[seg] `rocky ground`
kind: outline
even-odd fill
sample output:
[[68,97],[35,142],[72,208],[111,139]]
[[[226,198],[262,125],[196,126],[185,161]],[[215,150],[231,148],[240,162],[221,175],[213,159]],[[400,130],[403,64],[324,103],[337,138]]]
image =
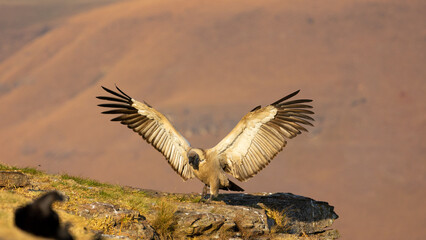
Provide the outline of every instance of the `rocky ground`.
[[336,239],[339,237],[338,230],[328,229],[339,216],[334,212],[334,207],[325,202],[316,201],[307,197],[299,196],[289,193],[263,193],[259,194],[226,194],[220,195],[218,202],[208,203],[180,203],[175,214],[177,218],[177,226],[176,235],[183,237],[194,237],[201,236],[206,239],[213,238],[220,238],[224,236],[246,239],[268,239],[272,238],[281,239],[297,239],[301,236],[310,239]]
[[[74,232],[78,234],[78,228],[83,228],[87,235],[101,234],[104,239],[240,239],[337,239],[339,235],[338,231],[330,228],[333,223],[338,217],[334,210],[327,202],[317,201],[310,198],[287,193],[232,194],[220,194],[217,200],[209,202],[204,200],[197,194],[173,194],[133,188],[107,185],[73,177],[48,175],[35,171],[27,170],[22,171],[9,169],[0,173],[0,182],[2,198],[7,200],[6,196],[11,194],[31,195],[26,202],[47,191],[52,190],[51,186],[67,186],[71,188],[56,187],[68,197],[68,202],[58,208],[60,215],[62,211],[77,218],[71,219],[65,216],[65,221],[69,221],[75,227]],[[118,198],[128,202],[135,201],[125,199],[124,195],[130,195],[139,196],[138,200],[143,200],[144,206],[120,202]],[[82,193],[80,189],[86,189],[96,194],[92,195]],[[8,209],[2,206],[2,211],[13,213],[13,208]],[[114,195],[112,189],[116,189],[124,196]],[[97,199],[97,195],[104,196]]]

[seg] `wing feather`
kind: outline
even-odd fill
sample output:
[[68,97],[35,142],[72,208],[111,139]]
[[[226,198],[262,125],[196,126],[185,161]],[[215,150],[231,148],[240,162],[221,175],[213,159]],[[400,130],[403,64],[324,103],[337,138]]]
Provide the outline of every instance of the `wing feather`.
[[156,137],[153,142],[153,145],[157,147],[159,147],[159,143],[161,139],[164,134],[164,132],[162,128],[159,128],[159,130]]
[[166,144],[164,148],[164,151],[166,158],[170,158],[170,153],[171,147],[169,139],[168,141],[167,139]]
[[141,116],[137,113],[133,113],[135,114],[128,114],[119,116],[115,118],[111,119],[111,121],[123,121],[132,119],[136,117],[137,117]]
[[272,159],[285,147],[288,140],[307,130],[303,125],[313,126],[310,121],[315,121],[310,115],[315,113],[309,109],[313,108],[309,103],[313,101],[309,99],[304,99],[288,100],[298,94],[298,90],[265,107],[257,107],[243,117],[233,130],[213,148],[206,150],[211,153],[215,153],[217,156],[223,169],[241,181],[245,181],[252,177],[269,164]]
[[157,150],[163,154],[168,162],[175,171],[185,180],[195,177],[194,174],[188,162],[187,153],[190,148],[188,141],[178,132],[175,129],[164,115],[157,111],[149,105],[135,100],[129,96],[117,87],[118,92],[102,87],[107,92],[114,96],[98,96],[97,98],[109,102],[97,105],[98,106],[111,109],[101,113],[108,114],[118,114],[120,115],[110,120],[114,121],[118,121],[140,135]]
[[[263,163],[264,159],[264,157],[260,151],[260,150],[257,144],[256,145],[256,141],[253,141],[253,145],[255,145],[249,150],[251,151],[247,152],[253,156],[252,159],[253,162],[255,159],[259,159],[259,163]],[[257,163],[256,165],[258,165]]]
[[143,126],[142,124],[148,119],[130,119],[132,120],[125,121],[125,123],[129,128],[137,130],[135,128],[139,126],[140,126],[144,127]]
[[289,113],[302,113],[309,114],[313,114],[315,113],[311,111],[306,109],[285,109],[281,111],[288,114]]
[[251,151],[249,151],[246,156],[247,164],[245,166],[247,167],[248,171],[253,172],[255,172],[257,168],[258,167],[255,167],[251,158],[253,155]]
[[159,149],[163,149],[166,138],[167,140],[167,135],[165,131],[163,129],[162,134],[159,138],[159,140],[157,144],[157,145]]
[[267,138],[263,135],[261,134],[257,135],[259,136],[259,143],[261,143],[262,147],[262,149],[266,151],[268,155],[268,158],[271,158],[273,155],[274,150],[273,149]]
[[267,157],[265,157],[269,155],[269,152],[266,151],[268,150],[261,146],[263,145],[259,139],[260,138],[258,138],[253,141],[253,144],[255,148],[256,154],[256,158],[260,159],[261,163],[265,163],[265,161]]

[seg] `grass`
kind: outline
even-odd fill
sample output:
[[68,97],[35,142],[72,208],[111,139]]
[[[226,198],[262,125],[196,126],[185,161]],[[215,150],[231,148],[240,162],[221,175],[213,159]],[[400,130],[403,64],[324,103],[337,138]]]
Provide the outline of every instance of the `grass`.
[[71,176],[67,174],[60,175],[62,179],[67,180],[71,179],[75,181],[77,183],[81,185],[89,186],[94,187],[99,187],[108,186],[112,186],[107,184],[98,182],[98,181],[86,178]]
[[291,231],[291,226],[289,225],[291,221],[290,217],[286,214],[291,210],[289,210],[291,206],[287,207],[280,211],[276,209],[273,209],[268,207],[263,204],[259,203],[258,205],[265,210],[268,217],[274,220],[275,224],[276,225],[273,225],[271,229],[271,233],[285,233],[289,232],[290,229]]
[[34,175],[41,175],[44,174],[40,171],[34,168],[25,167],[23,168],[19,168],[11,166],[0,164],[0,170],[18,171],[29,174]]
[[176,205],[172,203],[167,199],[163,198],[161,198],[156,205],[157,211],[154,218],[152,222],[152,225],[157,231],[163,239],[173,239],[172,235],[175,228],[176,223],[175,222],[176,220],[174,216],[177,209]]
[[[31,201],[47,191],[54,190],[58,190],[70,198],[66,201],[61,203],[55,203],[54,207],[65,223],[67,221],[73,222],[70,230],[76,239],[91,239],[96,231],[101,231],[106,234],[121,235],[123,231],[131,227],[131,222],[138,221],[138,217],[128,214],[124,215],[119,219],[106,216],[92,216],[89,219],[78,214],[81,210],[81,206],[97,202],[106,203],[125,209],[133,210],[142,215],[146,216],[151,225],[158,227],[157,231],[164,236],[172,236],[169,232],[173,230],[173,215],[176,210],[174,205],[172,205],[170,199],[160,201],[155,197],[151,197],[141,190],[123,187],[116,185],[103,183],[87,178],[71,176],[67,174],[59,175],[53,175],[47,174],[33,168],[19,168],[6,165],[0,164],[0,170],[24,172],[29,178],[31,183],[30,186],[19,188],[0,188],[0,236],[10,236],[10,239],[33,239],[26,234],[17,229],[13,224],[13,213],[16,208]],[[172,200],[178,202],[177,198]]]
[[[63,223],[72,222],[71,232],[76,239],[87,240],[92,239],[96,232],[102,232],[106,234],[118,236],[129,236],[128,232],[134,227],[133,223],[144,220],[140,215],[145,216],[147,221],[156,231],[162,239],[172,239],[177,225],[175,215],[177,205],[183,202],[190,203],[198,203],[203,200],[199,195],[175,194],[167,194],[163,196],[153,195],[138,189],[99,182],[88,178],[71,176],[67,174],[59,175],[46,174],[41,171],[31,168],[18,168],[0,164],[0,170],[24,172],[30,179],[30,185],[22,188],[0,188],[0,237],[7,236],[11,239],[35,239],[13,226],[13,213],[16,208],[28,203],[47,191],[58,190],[70,198],[66,202],[55,203],[54,208],[60,216]],[[110,204],[117,208],[133,210],[133,212],[120,215],[119,217],[97,213],[89,216],[82,214],[82,207],[95,203],[101,203]],[[276,223],[270,231],[278,233],[288,232],[290,228],[289,224],[288,209],[280,211],[263,206],[261,206],[266,212],[269,218],[273,219]],[[244,227],[244,215],[238,213],[234,220],[243,239],[256,239],[253,233]],[[219,239],[227,239],[232,236],[228,236],[228,232],[219,233]],[[287,239],[310,239],[306,235],[301,238],[289,235]]]
[[181,194],[183,195],[175,194],[177,195],[172,195],[167,198],[169,199],[178,202],[184,202],[195,203],[199,203],[203,201],[203,197],[202,197],[198,195],[193,195]]

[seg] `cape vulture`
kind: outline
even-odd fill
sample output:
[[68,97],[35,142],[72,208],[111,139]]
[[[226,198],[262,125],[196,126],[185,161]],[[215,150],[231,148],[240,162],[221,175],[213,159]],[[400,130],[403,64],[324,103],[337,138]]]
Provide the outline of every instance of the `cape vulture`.
[[164,115],[145,102],[140,102],[132,98],[117,87],[118,92],[102,87],[111,96],[97,96],[98,99],[109,101],[111,103],[99,104],[98,106],[112,109],[101,113],[108,114],[119,114],[110,121],[118,121],[140,135],[163,155],[174,170],[185,180],[196,177],[205,184],[203,191],[203,197],[207,192],[207,188],[210,188],[210,199],[218,194],[219,189],[237,191],[245,191],[227,178],[226,172],[240,181],[245,181],[252,177],[269,164],[272,159],[282,150],[287,143],[286,139],[290,139],[307,130],[302,126],[303,124],[313,126],[310,121],[315,121],[310,115],[314,113],[308,109],[313,107],[307,104],[313,100],[308,99],[288,100],[298,94],[300,90],[294,92],[265,107],[258,106],[244,116],[229,134],[214,147],[209,149],[192,148],[189,143],[172,125]]

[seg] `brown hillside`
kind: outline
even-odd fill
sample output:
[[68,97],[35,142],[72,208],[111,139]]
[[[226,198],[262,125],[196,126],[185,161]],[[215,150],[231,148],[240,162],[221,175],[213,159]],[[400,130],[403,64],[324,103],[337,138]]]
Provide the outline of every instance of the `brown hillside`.
[[0,0],[0,62],[6,59],[25,45],[37,38],[47,33],[58,26],[69,16],[95,8],[118,0],[93,0],[89,1],[81,0],[66,1],[48,0],[22,0],[16,1]]
[[145,100],[168,116],[193,146],[211,147],[227,134],[242,116],[258,104],[266,105],[295,90],[301,89],[300,97],[314,99],[316,124],[308,133],[293,139],[269,166],[253,179],[240,185],[249,192],[290,192],[328,201],[335,206],[341,218],[335,223],[345,239],[421,239],[426,233],[423,226],[426,207],[421,200],[426,196],[425,161],[426,149],[421,137],[426,130],[425,36],[426,4],[421,0],[403,4],[399,1],[271,1],[267,3],[256,1],[190,1],[125,1],[74,16],[32,42],[0,64],[0,138],[2,162],[22,166],[39,166],[43,170],[85,176],[114,183],[177,192],[201,191],[202,185],[196,181],[183,182],[166,163],[163,157],[131,131],[101,115],[96,96],[102,94],[101,85],[113,87],[115,83],[135,99]]

